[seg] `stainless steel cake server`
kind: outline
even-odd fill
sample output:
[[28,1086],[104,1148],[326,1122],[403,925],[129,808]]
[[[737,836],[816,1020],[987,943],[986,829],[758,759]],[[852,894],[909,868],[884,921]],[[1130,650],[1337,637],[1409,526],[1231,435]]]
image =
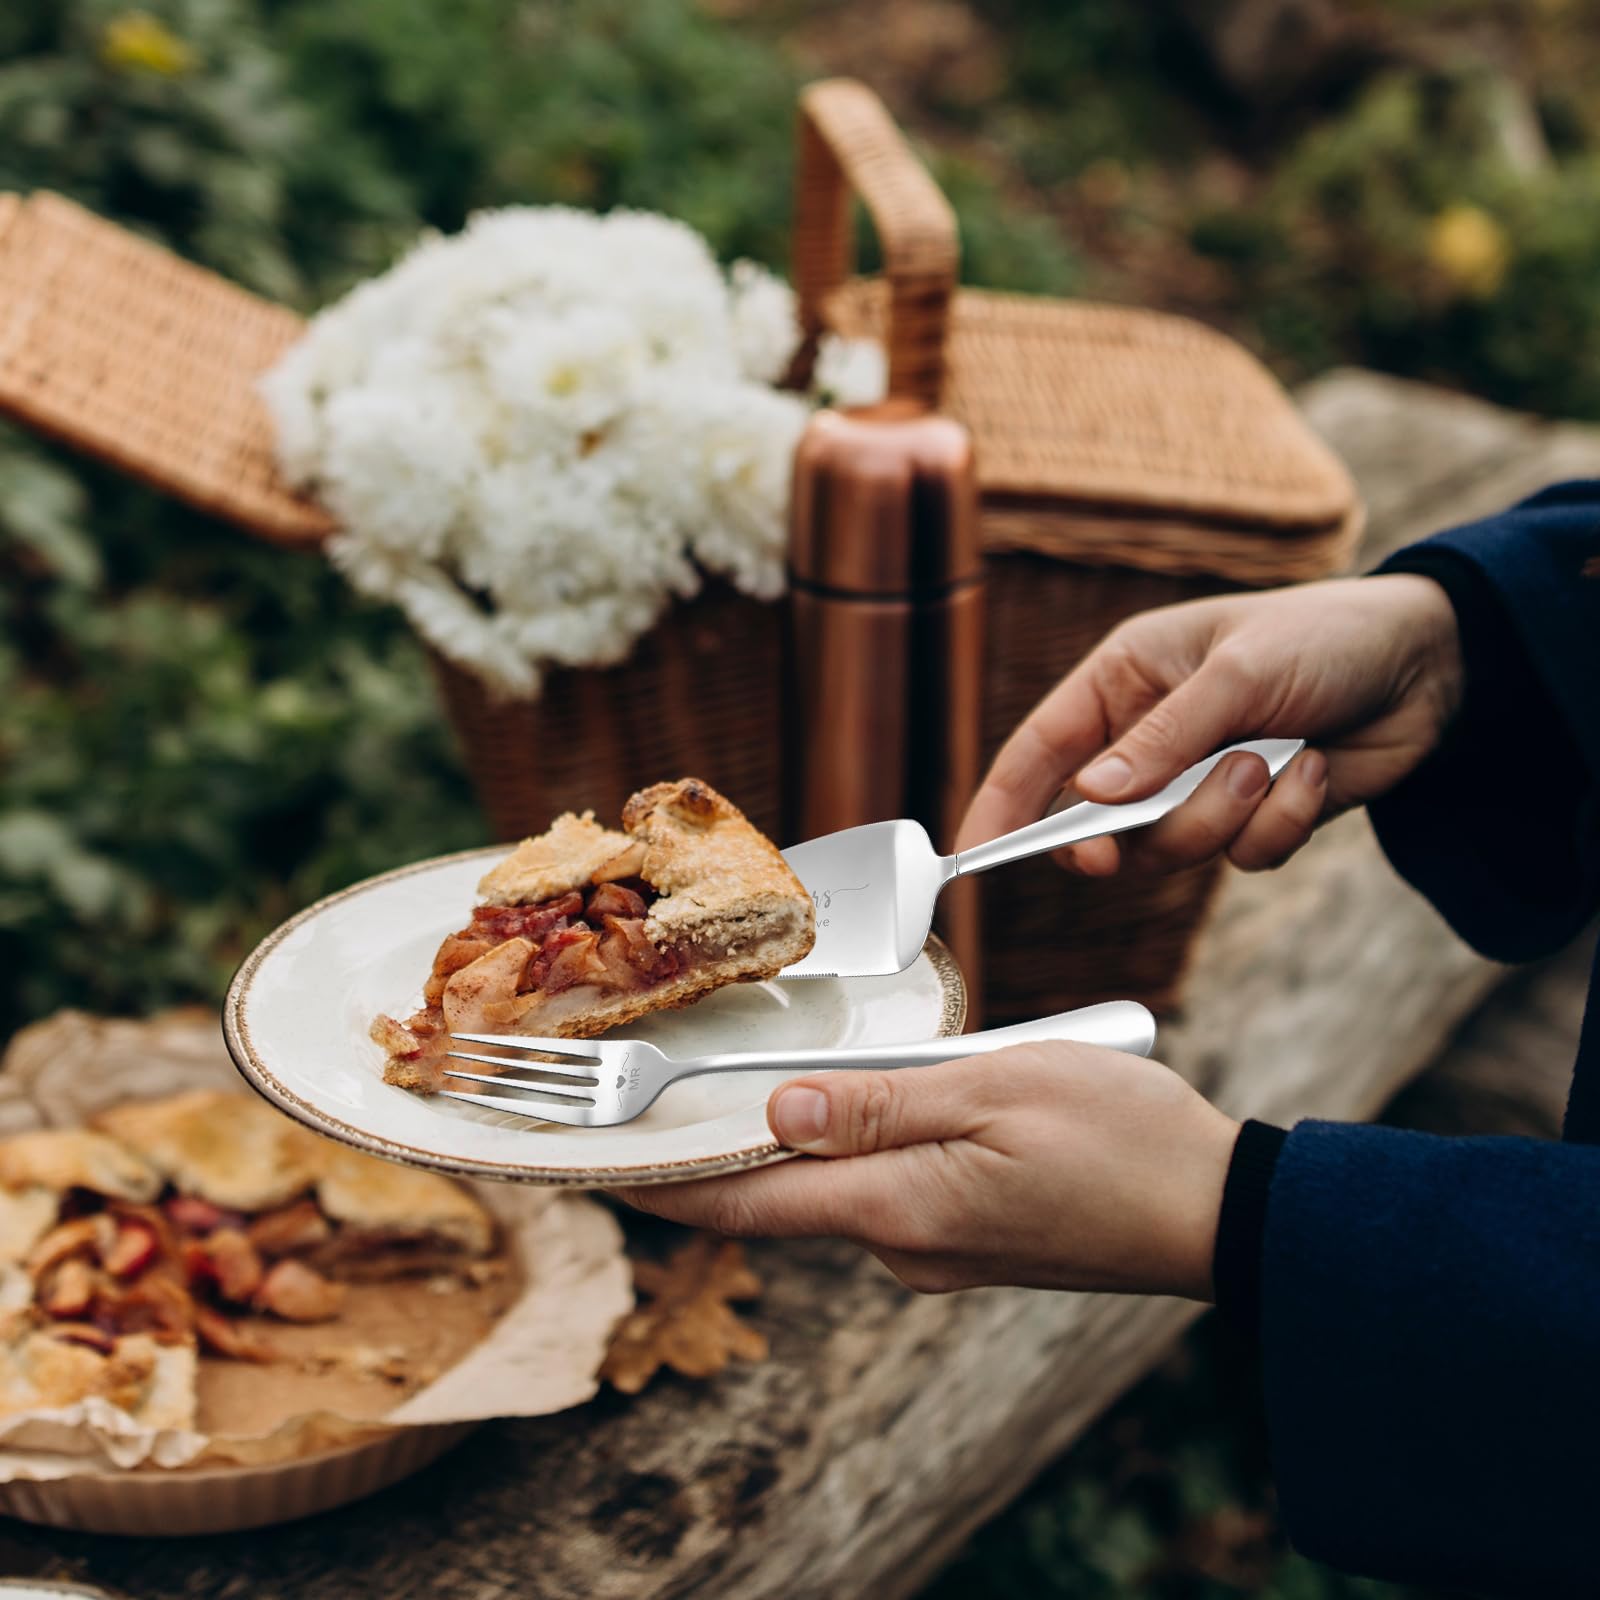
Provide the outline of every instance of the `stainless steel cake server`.
[[[1001,1028],[916,1042],[872,1046],[727,1053],[676,1058],[639,1039],[580,1039],[461,1033],[452,1036],[451,1059],[494,1067],[489,1073],[450,1066],[440,1097],[537,1120],[584,1127],[609,1126],[629,1121],[647,1109],[667,1086],[681,1078],[710,1073],[777,1070],[795,1074],[828,1069],[896,1069],[935,1064],[1030,1042],[1080,1042],[1147,1057],[1154,1046],[1156,1023],[1150,1011],[1134,1001],[1113,1001]],[[514,1056],[493,1056],[460,1049],[466,1043],[516,1052]],[[468,1081],[489,1087],[466,1089]],[[528,1053],[548,1059],[526,1059]]]
[[816,942],[808,955],[779,974],[782,979],[877,976],[899,972],[912,964],[926,941],[939,892],[953,879],[1082,841],[1152,824],[1185,801],[1223,758],[1242,750],[1262,756],[1273,779],[1303,747],[1304,740],[1264,739],[1233,745],[1193,765],[1156,794],[1124,806],[1081,802],[1022,828],[955,855],[939,855],[921,824],[911,820],[884,820],[823,836],[783,851],[785,860],[812,896],[816,912]]

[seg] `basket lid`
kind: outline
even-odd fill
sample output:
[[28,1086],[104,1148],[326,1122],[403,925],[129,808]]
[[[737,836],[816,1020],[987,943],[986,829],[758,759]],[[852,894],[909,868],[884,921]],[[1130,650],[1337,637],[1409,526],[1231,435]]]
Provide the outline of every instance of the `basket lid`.
[[253,382],[303,330],[299,317],[54,194],[40,192],[26,199],[0,194],[0,411],[213,514],[285,543],[316,542],[334,526],[328,512],[291,492],[276,473],[271,422]]
[[[985,507],[1029,513],[985,519],[989,546],[1030,548],[1069,559],[1119,560],[1104,537],[1108,525],[1123,525],[1129,565],[1147,565],[1137,550],[1145,522],[1182,523],[1193,569],[1231,575],[1241,534],[1259,540],[1327,535],[1343,549],[1360,516],[1354,483],[1336,455],[1312,432],[1272,374],[1233,340],[1187,318],[1113,306],[966,290],[954,299],[946,350],[945,409],[972,430]],[[827,323],[849,337],[883,337],[888,297],[881,282],[857,280],[838,291],[827,301]],[[1080,519],[1098,524],[1086,550],[1074,528]],[[1246,559],[1257,570],[1272,554],[1258,547]]]

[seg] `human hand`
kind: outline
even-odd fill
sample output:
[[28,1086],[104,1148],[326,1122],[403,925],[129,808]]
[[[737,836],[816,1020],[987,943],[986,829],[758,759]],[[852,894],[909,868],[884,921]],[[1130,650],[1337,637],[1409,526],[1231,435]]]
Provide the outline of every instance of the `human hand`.
[[1137,615],[1114,630],[1028,716],[997,755],[961,826],[958,850],[1038,820],[1068,781],[1086,799],[1115,804],[1144,798],[1223,744],[1256,737],[1304,737],[1312,742],[1269,789],[1266,764],[1254,755],[1239,754],[1219,765],[1188,801],[1150,828],[1078,844],[1057,858],[1083,873],[1099,877],[1126,867],[1165,872],[1223,853],[1247,871],[1278,865],[1304,844],[1321,820],[1384,794],[1417,767],[1436,745],[1460,701],[1462,671],[1454,612],[1442,588],[1424,576],[1395,574],[1190,602]]
[[892,1072],[831,1072],[791,1081],[774,1091],[767,1113],[773,1133],[803,1158],[739,1175],[619,1192],[636,1209],[734,1236],[843,1236],[866,1246],[912,1289],[933,1293],[986,1284],[1159,1293],[1211,1299],[1211,1269],[1221,1197],[1238,1127],[1168,1068],[1141,1058],[1080,1043],[1022,1045],[962,1061]]

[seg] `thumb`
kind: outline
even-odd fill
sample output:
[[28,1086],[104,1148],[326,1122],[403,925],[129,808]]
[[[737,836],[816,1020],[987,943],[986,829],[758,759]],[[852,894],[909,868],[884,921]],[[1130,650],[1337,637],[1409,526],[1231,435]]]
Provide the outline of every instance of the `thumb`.
[[1229,740],[1266,731],[1249,725],[1252,710],[1243,688],[1230,676],[1208,665],[1161,700],[1072,781],[1077,792],[1093,802],[1112,803],[1135,801],[1154,793],[1193,764],[1211,755]]
[[970,1064],[946,1063],[933,1066],[892,1071],[839,1071],[792,1081],[777,1088],[769,1100],[768,1119],[772,1132],[785,1146],[817,1156],[863,1155],[905,1146],[962,1137],[971,1128],[975,1071]]

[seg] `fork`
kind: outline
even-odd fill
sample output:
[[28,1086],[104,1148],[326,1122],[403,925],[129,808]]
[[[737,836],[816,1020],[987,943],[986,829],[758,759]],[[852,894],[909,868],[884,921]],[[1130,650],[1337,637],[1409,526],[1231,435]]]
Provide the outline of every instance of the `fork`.
[[739,1052],[675,1058],[639,1039],[593,1040],[465,1033],[454,1035],[451,1042],[491,1046],[555,1059],[530,1060],[481,1054],[454,1048],[446,1053],[453,1059],[499,1067],[499,1074],[448,1068],[447,1077],[494,1086],[500,1093],[448,1088],[438,1091],[446,1099],[538,1120],[580,1127],[610,1126],[630,1121],[647,1109],[670,1083],[701,1074],[746,1071],[806,1071],[869,1068],[886,1070],[935,1064],[1030,1042],[1083,1042],[1147,1057],[1155,1042],[1155,1020],[1146,1007],[1130,1001],[1114,1001],[992,1030],[919,1042],[853,1048]]

